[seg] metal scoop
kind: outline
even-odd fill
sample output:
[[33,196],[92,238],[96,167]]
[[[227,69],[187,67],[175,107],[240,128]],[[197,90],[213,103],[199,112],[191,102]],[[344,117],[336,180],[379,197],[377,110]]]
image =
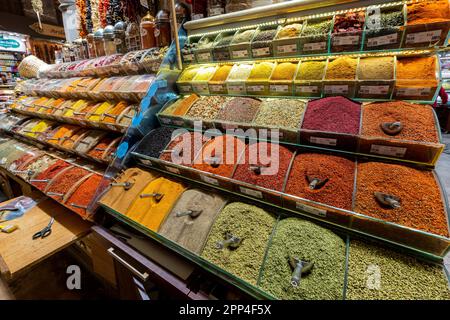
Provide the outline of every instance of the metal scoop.
[[267,168],[269,166],[263,165],[250,165],[249,168],[252,171],[257,175],[259,175],[263,172],[262,171],[263,168]]
[[135,183],[131,182],[126,181],[128,182],[118,183],[111,183],[111,186],[116,187],[116,186],[120,186],[124,187],[125,190],[129,190],[134,184]]
[[216,244],[216,248],[220,250],[221,250],[228,247],[233,248],[237,248],[240,244],[242,241],[242,239],[231,234],[232,233],[227,232],[225,235],[225,240],[217,242]]
[[396,196],[390,194],[378,192],[374,192],[375,199],[383,206],[388,207],[394,209],[400,208],[401,206],[400,202],[400,198]]
[[316,190],[322,188],[329,180],[328,178],[322,179],[316,178],[314,177],[306,176],[307,180],[309,183],[309,188],[312,190]]
[[385,133],[392,136],[399,134],[402,131],[403,127],[402,123],[400,122],[386,122],[381,124],[381,128],[383,131]]
[[289,263],[293,271],[291,279],[291,282],[292,286],[297,287],[300,283],[302,274],[303,275],[309,273],[312,269],[314,265],[314,262],[304,261],[296,257],[290,256],[289,259]]
[[209,157],[211,158],[207,158],[206,157],[205,162],[208,163],[211,167],[216,168],[220,166],[220,161],[221,159],[217,157]]
[[140,198],[144,198],[153,197],[157,203],[158,202],[162,200],[160,199],[162,199],[164,195],[159,193],[152,193],[148,194],[140,194]]
[[199,216],[202,212],[202,210],[185,210],[187,211],[176,212],[176,217],[190,216],[191,218],[195,218]]

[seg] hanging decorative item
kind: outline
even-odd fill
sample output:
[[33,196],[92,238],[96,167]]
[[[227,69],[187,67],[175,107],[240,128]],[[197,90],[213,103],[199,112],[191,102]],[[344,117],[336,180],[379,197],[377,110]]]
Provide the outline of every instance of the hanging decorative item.
[[87,31],[86,24],[86,0],[77,0],[76,2],[76,6],[79,13],[79,33],[82,38],[86,37],[88,33]]
[[113,26],[116,22],[124,20],[123,19],[123,10],[124,4],[123,6],[123,1],[119,0],[110,0],[110,4],[107,16],[107,23]]
[[86,1],[85,6],[86,4],[86,28],[88,33],[94,32],[93,31],[92,13],[91,1],[89,0],[84,0]]
[[133,0],[125,0],[124,4],[123,13],[123,17],[124,21],[129,22],[137,22],[136,16],[137,17],[138,15],[139,6],[138,8],[138,2]]
[[93,27],[93,31],[94,31],[102,27],[101,24],[99,12],[99,0],[90,0],[91,6],[91,16]]
[[99,0],[98,12],[99,10],[100,23],[102,28],[106,27],[107,23],[108,25],[107,17],[109,10],[110,5],[110,1],[108,0],[101,0],[100,2]]
[[31,2],[33,10],[34,10],[37,16],[39,25],[39,28],[42,29],[42,25],[40,17],[43,13],[43,5],[42,0],[32,0]]

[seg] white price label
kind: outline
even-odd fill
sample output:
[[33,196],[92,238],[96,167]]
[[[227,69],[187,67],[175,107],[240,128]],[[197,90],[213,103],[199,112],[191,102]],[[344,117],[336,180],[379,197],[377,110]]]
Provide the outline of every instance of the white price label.
[[152,166],[152,164],[150,160],[144,159],[140,159],[140,162],[145,165],[148,166]]
[[406,36],[406,42],[407,44],[411,44],[429,42],[434,42],[439,40],[441,36],[442,30],[435,30],[433,31],[428,31],[415,33],[411,33]]
[[262,193],[263,192],[259,191],[243,187],[240,187],[240,189],[241,193],[254,197],[262,199],[263,198]]
[[248,55],[248,51],[246,50],[240,50],[238,51],[232,51],[232,54],[233,58],[246,58],[250,55]]
[[190,88],[193,88],[189,85],[180,85],[179,87],[181,91],[186,92],[190,92],[193,90]]
[[217,8],[213,8],[209,9],[209,16],[211,16],[220,15],[225,13],[224,8],[220,7],[215,7]]
[[327,138],[315,137],[311,136],[310,139],[310,143],[323,145],[332,146],[336,146],[337,144],[337,139]]
[[260,48],[252,49],[252,53],[254,57],[256,57],[270,55],[270,48],[268,47],[263,47],[265,48]]
[[228,91],[232,92],[236,92],[240,93],[244,92],[244,85],[228,85]]
[[296,91],[304,93],[318,93],[319,89],[319,87],[317,86],[296,86]]
[[305,43],[303,47],[303,51],[315,51],[322,50],[326,49],[327,45],[327,43],[325,42],[318,42],[314,43]]
[[194,90],[195,91],[204,93],[205,92],[209,92],[208,89],[208,85],[207,83],[203,83],[201,84],[192,84],[192,86]]
[[205,182],[209,184],[215,185],[217,186],[219,185],[219,181],[217,179],[209,177],[209,176],[204,175],[200,175],[200,179]]
[[325,85],[324,88],[325,93],[328,94],[347,94],[349,90],[349,86],[347,85]]
[[380,95],[387,94],[389,91],[389,86],[387,85],[383,85],[379,86],[360,86],[359,93],[362,94],[367,94]]
[[398,157],[402,158],[406,155],[407,148],[401,147],[384,146],[380,145],[374,145],[376,144],[372,145],[371,146],[370,153],[372,153],[382,155]]
[[221,92],[225,91],[225,86],[223,85],[209,85],[210,91],[213,92]]
[[176,119],[178,120],[174,120],[172,121],[174,125],[179,126],[184,126],[184,120]]
[[390,34],[388,35],[370,38],[368,38],[367,43],[367,47],[374,47],[389,44],[394,44],[397,42],[398,38],[398,34],[396,33],[392,34]]
[[262,91],[264,90],[264,86],[262,85],[247,85],[247,91],[250,92],[257,92]]
[[431,88],[400,88],[398,89],[397,90],[397,96],[426,96],[430,95],[431,91]]
[[180,174],[180,172],[178,168],[170,167],[171,166],[167,166],[165,167],[166,171],[176,174]]
[[197,53],[197,60],[200,61],[210,61],[211,57],[211,56],[210,52],[206,52],[202,53]]
[[302,203],[296,202],[296,208],[301,211],[315,215],[321,217],[326,217],[327,211],[325,210],[316,208]]
[[335,36],[333,39],[333,45],[338,45],[336,46],[343,45],[357,45],[359,42],[360,37],[357,35],[353,35],[351,36]]
[[270,91],[275,92],[288,92],[289,90],[289,86],[287,85],[270,85]]
[[282,45],[277,47],[278,54],[279,53],[295,53],[297,50],[297,44],[291,44],[287,45]]
[[194,55],[192,54],[187,54],[183,55],[183,57],[184,61],[189,62],[195,61],[194,60]]

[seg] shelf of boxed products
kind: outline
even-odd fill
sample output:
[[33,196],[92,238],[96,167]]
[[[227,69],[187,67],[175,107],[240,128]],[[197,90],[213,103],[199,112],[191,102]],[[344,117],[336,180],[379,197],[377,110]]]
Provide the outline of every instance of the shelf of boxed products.
[[440,73],[439,60],[435,54],[421,55],[413,52],[407,55],[395,55],[385,54],[377,56],[363,57],[356,55],[349,56],[294,59],[284,59],[279,61],[271,60],[255,62],[249,61],[240,63],[228,64],[197,65],[186,68],[177,80],[177,86],[180,92],[185,94],[194,92],[200,94],[255,96],[278,96],[316,98],[337,95],[341,95],[360,100],[387,100],[394,99],[411,100],[421,102],[433,102],[440,88]]
[[124,133],[130,125],[133,117],[137,112],[140,106],[124,101],[106,101],[100,102],[87,100],[83,99],[75,100],[59,98],[51,98],[43,96],[21,96],[9,105],[9,109],[14,112],[33,117],[75,125],[88,128],[105,130]]
[[67,124],[39,118],[31,118],[24,115],[12,113],[5,113],[0,116],[2,123],[0,127],[2,130],[15,138],[33,144],[45,146],[56,149],[75,156],[80,156],[89,160],[105,165],[109,164],[114,158],[116,149],[123,135],[106,131],[86,128],[71,124]]
[[[430,264],[402,254],[396,249],[388,249],[367,240],[361,240],[330,226],[324,226],[296,217],[288,217],[276,209],[256,204],[252,201],[217,193],[182,180],[164,176],[153,170],[149,171],[134,167],[122,172],[99,201],[102,206],[108,213],[202,267],[257,298],[280,299],[324,299],[331,300],[354,299],[417,299],[421,298],[450,299],[448,281],[441,264]],[[371,263],[383,268],[383,277],[387,284],[378,290],[370,290],[359,284],[366,279],[367,269]],[[309,267],[301,274],[296,287],[292,284],[295,268],[300,261]],[[389,286],[391,282],[401,287]],[[431,286],[433,290],[425,290]]]
[[[412,163],[423,166],[434,166],[445,147],[443,143],[437,118],[432,107],[428,105],[422,105],[401,101],[378,102],[362,104],[341,96],[330,97],[308,101],[299,99],[241,97],[207,96],[200,96],[192,94],[168,102],[157,115],[159,121],[162,125],[203,131],[214,128],[241,137],[247,137],[254,140],[277,139],[284,145],[292,147],[306,147],[324,149],[378,158]],[[267,129],[262,137],[262,129]]]
[[103,172],[97,166],[78,160],[69,158],[64,153],[63,155],[42,150],[35,147],[12,138],[2,136],[0,139],[0,168],[8,173],[20,178],[79,215],[85,219],[92,219],[91,213],[88,209],[102,180]]
[[151,74],[140,75],[119,77],[102,78],[82,77],[62,79],[40,79],[28,80],[21,84],[20,90],[27,95],[44,96],[52,97],[56,99],[60,98],[75,99],[91,99],[96,101],[113,100],[124,100],[132,102],[140,102],[147,92],[150,86],[155,79],[155,75]]
[[39,74],[41,78],[58,78],[81,77],[107,77],[123,75],[137,75],[146,73],[153,74],[157,73],[162,62],[164,56],[169,48],[165,47],[160,49],[154,48],[129,52],[125,55],[117,54],[79,61],[51,65]]
[[[246,144],[244,140],[228,135],[212,134],[213,139],[199,132],[185,132],[172,139],[173,128],[161,127],[150,132],[134,149],[131,154],[139,164],[231,193],[243,197],[249,197],[267,204],[283,207],[292,214],[300,214],[368,236],[376,238],[436,257],[443,257],[450,246],[447,197],[434,171],[386,162],[374,161],[347,156],[339,156],[323,152],[319,153],[303,148],[290,148],[282,145],[253,141]],[[249,162],[249,154],[253,157]]]
[[184,63],[199,63],[269,57],[279,57],[350,52],[364,52],[419,48],[440,47],[445,45],[448,36],[450,25],[450,13],[448,1],[420,1],[408,3],[397,2],[363,8],[358,8],[302,17],[281,18],[273,17],[262,24],[252,24],[250,20],[247,26],[236,28],[222,28],[217,32],[202,33],[202,29],[195,30],[194,26],[195,22],[187,23],[186,27],[192,32],[182,50],[182,55]]

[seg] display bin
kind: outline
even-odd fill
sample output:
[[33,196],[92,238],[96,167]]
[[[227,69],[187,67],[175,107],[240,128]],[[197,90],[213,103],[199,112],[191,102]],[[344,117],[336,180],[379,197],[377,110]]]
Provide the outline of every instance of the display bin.
[[324,80],[323,83],[323,95],[324,97],[341,95],[346,97],[351,98],[355,97],[356,84],[357,84],[356,80]]
[[[400,245],[411,249],[420,251],[440,257],[444,257],[450,247],[450,239],[446,237],[434,234],[424,231],[404,226],[365,215],[361,213],[354,212],[351,223],[351,229]],[[447,218],[447,226],[449,221],[448,210],[448,202],[442,185],[436,174],[433,172],[440,188],[443,205]]]
[[247,80],[245,83],[245,90],[247,95],[266,96],[270,95],[269,94],[269,81],[268,79],[266,80],[261,80],[263,81],[257,80]]
[[[216,35],[203,35],[205,36],[201,37],[199,41],[196,49],[194,49],[195,60],[199,63],[205,62],[209,62],[213,61],[212,49]],[[207,41],[208,45],[201,48],[197,48],[203,45],[201,44]]]
[[229,46],[230,50],[230,58],[233,60],[245,59],[249,59],[250,58],[252,53],[251,46],[251,42],[256,32],[255,28],[254,31],[249,41],[243,42],[236,42],[236,37],[243,33],[244,32],[253,29],[248,29],[246,30],[240,30],[236,32],[235,37]]
[[[403,85],[399,87],[398,80],[394,88],[393,97],[399,100],[408,100],[423,101],[432,102],[435,100],[434,97],[437,96],[439,89],[439,83],[437,79],[434,84],[432,80],[401,80]],[[430,83],[429,85],[425,85],[424,82]]]
[[188,47],[190,49],[182,48],[181,52],[182,54],[183,63],[188,64],[195,63],[196,61],[195,57],[194,50],[195,47],[190,48],[192,46],[198,45],[197,44],[199,40],[200,40],[201,36],[191,36],[187,38],[185,45],[185,47]]
[[361,46],[362,42],[363,32],[358,30],[357,32],[353,32],[331,33],[331,52],[355,52],[360,51]]
[[[192,79],[196,76],[194,75],[191,80],[187,81],[181,80],[177,80],[176,83],[178,89],[180,93],[192,93],[193,91],[192,84],[191,86]],[[185,69],[178,79],[184,78],[183,77],[183,75],[188,72],[195,72],[195,73],[202,67],[194,66],[193,67],[189,67]]]
[[390,99],[394,88],[395,82],[394,80],[356,80],[356,86],[355,97],[362,99]]
[[229,37],[233,37],[236,32],[237,31],[227,31],[225,32],[221,32],[216,38],[214,42],[214,45],[212,49],[213,60],[216,61],[226,61],[231,60],[230,44],[232,40],[232,38],[229,42],[224,40]]
[[259,33],[272,30],[274,33],[274,38],[276,34],[277,34],[280,27],[277,25],[273,25],[269,26],[262,26],[258,28],[252,40],[251,45],[251,53],[253,58],[261,58],[274,56],[273,39],[273,38],[269,40],[265,41],[254,41],[256,40]]
[[[333,23],[333,17],[326,17],[328,18],[310,19],[306,20],[306,25],[303,29],[298,41],[299,45],[299,52],[304,55],[313,54],[318,54],[323,53],[325,54],[329,52],[329,46],[330,42]],[[304,33],[309,24],[326,23],[328,20],[330,25],[328,32],[323,34],[309,35],[305,35]]]
[[[229,74],[225,83],[227,87],[228,94],[241,95],[245,95],[246,93],[246,88],[245,83],[249,76],[253,65],[247,64],[234,64]],[[242,72],[242,77],[236,80],[231,75],[236,73],[237,69],[239,69],[240,68],[245,70],[245,72]]]
[[189,174],[192,179],[196,181],[200,181],[216,187],[222,188],[229,191],[234,191],[235,186],[234,182],[235,181],[230,178],[211,173],[209,172],[197,170],[194,168],[189,168],[191,169]]
[[[209,94],[209,88],[208,84],[209,80],[213,77],[218,67],[219,66],[204,66],[206,67],[201,67],[192,81],[191,80],[191,85],[194,92],[201,95],[204,94]],[[204,75],[206,75],[207,79],[198,79]]]
[[399,49],[401,45],[405,28],[406,20],[406,4],[399,4],[401,5],[390,6],[382,7],[384,6],[379,7],[381,15],[393,13],[397,12],[401,12],[403,16],[403,24],[401,25],[389,27],[369,28],[370,22],[379,23],[375,25],[380,26],[380,22],[374,19],[368,16],[365,18],[367,19],[364,30],[364,36],[363,51],[379,50],[394,49]]
[[443,46],[446,42],[448,35],[450,27],[450,19],[449,21],[424,24],[410,25],[406,25],[402,44],[401,48],[419,48],[428,47]]
[[147,74],[156,74],[159,70],[159,68],[162,62],[163,58],[164,57],[160,55],[160,50],[155,48],[146,51],[139,62],[139,64],[143,66]]
[[113,75],[119,75],[122,71],[123,70],[121,67],[120,62],[124,55],[120,54],[115,54],[110,56],[106,57],[104,61],[100,66],[93,68],[95,75],[99,77],[107,77]]
[[[275,129],[279,131],[279,141],[284,142],[295,144],[299,144],[299,132],[300,131],[282,127],[268,126],[259,125],[252,123],[251,122],[250,127],[258,131],[258,130],[263,129],[273,130]],[[257,116],[256,114],[255,118],[255,120]]]
[[123,74],[130,75],[135,75],[145,73],[145,68],[140,62],[142,58],[142,57],[146,55],[149,49],[145,49],[147,50],[143,50],[133,51],[126,54],[123,57],[120,61],[120,67]]
[[[278,39],[280,31],[282,30],[282,27],[280,27],[273,41],[273,53],[275,57],[290,56],[295,56],[299,54],[300,52],[299,37],[301,33],[301,29],[299,33],[296,37],[288,38]],[[287,23],[285,26],[288,25]],[[303,25],[302,28],[303,30]]]
[[212,94],[228,94],[228,90],[225,81],[209,81],[208,84],[209,93]]
[[281,196],[281,192],[257,186],[253,184],[246,183],[238,180],[233,179],[233,191],[239,194],[249,197],[264,201],[272,204],[273,205],[281,206],[282,200]]
[[269,80],[269,94],[267,95],[274,96],[291,96],[293,95],[294,85],[294,81],[292,80]]
[[305,62],[313,61],[315,60],[309,60],[307,61],[303,61],[299,62],[298,67],[295,74],[293,88],[293,94],[296,96],[305,97],[318,98],[322,97],[323,91],[323,86],[324,80],[323,82],[325,76],[328,63],[328,60],[324,61],[324,60],[316,60],[319,61],[323,61],[325,62],[322,78],[320,79],[300,79],[300,70],[301,64]]
[[177,116],[169,114],[164,114],[164,111],[169,108],[172,104],[176,102],[178,99],[172,99],[165,104],[157,115],[158,121],[159,121],[161,125],[167,125],[179,127],[184,127],[185,125],[185,119],[181,116]]
[[197,118],[191,118],[187,116],[183,116],[184,124],[185,127],[190,128],[195,128],[195,122],[201,121],[202,125],[202,130],[213,129],[214,127],[214,121],[212,120],[208,120]]

